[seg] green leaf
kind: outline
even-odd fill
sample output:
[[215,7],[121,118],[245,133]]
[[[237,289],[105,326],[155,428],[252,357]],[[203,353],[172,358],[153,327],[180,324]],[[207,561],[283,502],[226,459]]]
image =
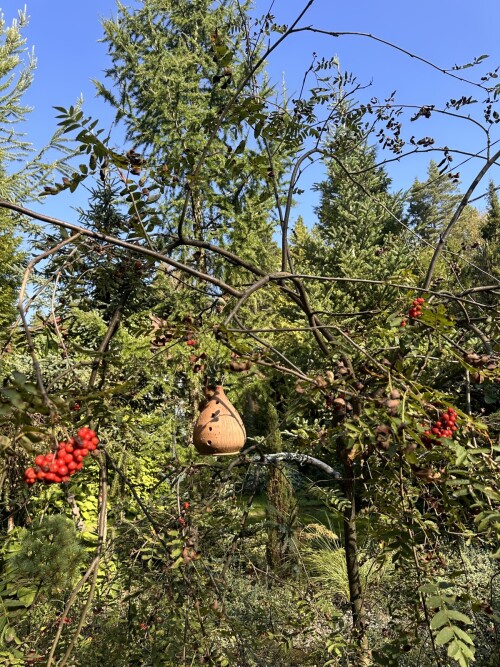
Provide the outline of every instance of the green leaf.
[[457,636],[458,637],[465,642],[473,646],[474,644],[473,639],[463,630],[459,627],[457,626],[453,626],[454,631]]
[[437,586],[434,584],[429,583],[421,586],[420,585],[419,591],[426,594],[435,594],[438,590]]
[[443,609],[437,613],[432,619],[430,625],[431,629],[437,629],[443,626],[449,622],[448,610]]
[[440,607],[443,601],[442,596],[438,595],[433,595],[426,600],[427,606],[433,609],[436,609]]
[[465,615],[457,610],[451,609],[447,611],[448,615],[449,618],[455,620],[459,621],[465,624],[472,624],[471,620]]
[[453,639],[455,635],[452,626],[446,626],[439,632],[435,639],[435,643],[440,646],[448,643],[452,639]]
[[19,601],[26,607],[30,607],[33,602],[35,598],[36,594],[36,589],[31,589],[23,587],[19,589],[17,594]]
[[474,652],[465,644],[461,641],[456,639],[452,642],[451,642],[448,648],[448,655],[458,661],[462,665],[468,666],[470,660],[474,660]]
[[177,558],[175,562],[171,565],[171,569],[176,569],[183,563],[183,559],[182,556],[178,558]]
[[12,374],[14,382],[18,385],[22,386],[27,382],[27,378],[26,375],[20,372],[16,371],[15,370]]

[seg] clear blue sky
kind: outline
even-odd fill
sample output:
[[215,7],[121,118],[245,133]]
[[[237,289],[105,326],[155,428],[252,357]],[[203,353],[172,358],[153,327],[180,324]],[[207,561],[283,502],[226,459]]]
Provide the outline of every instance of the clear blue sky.
[[[470,61],[481,54],[491,55],[480,71],[491,70],[500,64],[500,1],[494,0],[423,0],[419,2],[358,0],[354,1],[317,0],[304,19],[301,25],[313,25],[327,30],[368,32],[395,43],[445,68]],[[54,105],[69,106],[83,93],[86,113],[100,118],[104,126],[110,120],[109,110],[95,98],[91,78],[100,78],[107,65],[106,47],[99,40],[101,36],[100,17],[110,17],[115,11],[115,0],[51,0],[47,2],[34,0],[27,4],[30,23],[25,33],[30,47],[34,47],[38,64],[34,83],[25,101],[34,107],[28,126],[28,139],[40,148],[49,137],[56,123]],[[371,84],[364,96],[384,98],[396,89],[398,102],[409,104],[443,104],[450,97],[481,93],[441,75],[422,63],[366,38],[348,37],[333,38],[304,34],[291,37],[271,58],[269,66],[272,77],[279,82],[284,75],[290,94],[299,87],[303,71],[309,66],[313,50],[324,57],[338,56],[343,69],[353,72],[362,84]],[[418,137],[428,134],[435,136],[438,143],[476,151],[483,146],[482,134],[469,123],[433,120],[408,129]],[[394,164],[389,170],[397,188],[407,188],[416,174],[423,179],[429,156]],[[273,10],[277,23],[288,23],[306,3],[298,0],[275,0]],[[51,207],[52,213],[74,219],[67,207],[73,200],[56,197],[48,200],[45,210]],[[21,5],[12,0],[0,2],[5,18],[10,23]],[[270,0],[256,0],[255,14],[260,15],[269,8]],[[464,184],[480,165],[460,168]],[[300,210],[310,211],[316,195],[306,194]],[[472,76],[476,70],[463,70],[463,76]],[[318,178],[318,172],[312,172],[309,180]],[[492,174],[498,182],[500,175]]]

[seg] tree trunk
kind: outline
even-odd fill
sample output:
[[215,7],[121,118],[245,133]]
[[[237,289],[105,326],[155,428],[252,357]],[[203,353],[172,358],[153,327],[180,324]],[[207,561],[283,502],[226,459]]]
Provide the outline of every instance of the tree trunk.
[[371,658],[366,633],[366,615],[364,607],[363,594],[361,587],[356,524],[355,481],[353,463],[347,459],[344,464],[344,492],[351,505],[344,511],[344,545],[350,597],[354,633],[359,651],[359,665],[364,667],[371,664]]
[[281,572],[282,574],[289,573],[294,564],[291,552],[291,544],[295,523],[296,513],[294,493],[292,482],[288,478],[283,462],[270,466],[267,488],[267,505],[266,512],[268,541],[266,547],[266,555],[268,564],[273,570]]
[[[287,474],[286,464],[277,462],[270,466],[267,487],[267,505],[266,512],[268,541],[266,547],[267,562],[271,568],[284,574],[291,572],[294,564],[291,552],[291,544],[296,521],[296,503],[293,485]],[[283,447],[279,427],[279,420],[277,411],[273,404],[267,406],[267,424],[269,431],[267,442],[268,447],[275,453],[279,453]]]

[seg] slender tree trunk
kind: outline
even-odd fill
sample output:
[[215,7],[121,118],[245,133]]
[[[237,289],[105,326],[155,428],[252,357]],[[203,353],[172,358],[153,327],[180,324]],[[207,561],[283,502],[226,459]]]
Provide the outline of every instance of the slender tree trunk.
[[355,477],[352,462],[347,459],[344,464],[344,492],[351,505],[344,511],[344,545],[346,560],[354,634],[359,648],[359,665],[365,667],[371,664],[371,659],[366,632],[366,616],[361,585],[358,552],[355,494]]
[[[291,572],[294,564],[291,549],[291,543],[296,521],[296,503],[293,485],[287,475],[286,466],[283,462],[277,462],[270,466],[267,487],[267,505],[266,512],[268,541],[266,547],[267,562],[271,568],[284,574]],[[277,411],[274,405],[267,405],[267,424],[269,431],[267,439],[267,444],[273,453],[278,453],[282,451],[282,441],[279,429],[279,420]]]

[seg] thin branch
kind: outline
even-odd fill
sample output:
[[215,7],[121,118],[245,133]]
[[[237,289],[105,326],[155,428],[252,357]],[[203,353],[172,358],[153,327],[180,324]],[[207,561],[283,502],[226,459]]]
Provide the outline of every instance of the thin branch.
[[449,70],[441,67],[432,62],[389,41],[369,33],[354,31],[329,31],[309,26],[301,28],[297,28],[289,32],[293,33],[308,32],[334,37],[351,36],[368,38],[372,40],[385,45],[410,57],[422,63],[443,74],[459,81],[479,88],[487,92],[491,89],[478,82],[465,78],[453,73]]
[[[475,291],[482,291],[482,288],[476,288],[462,292],[458,295],[447,292],[433,290],[425,287],[395,283],[385,280],[381,280],[333,276],[322,276],[306,274],[270,274],[271,280],[281,280],[283,275],[300,279],[321,281],[328,282],[346,282],[379,285],[412,291],[413,292],[432,295],[442,298],[450,299],[486,308],[495,308],[492,305],[479,303],[475,301],[463,298],[462,295]],[[500,284],[492,287],[495,289],[500,289]],[[491,290],[492,286],[487,288]]]
[[293,201],[293,192],[296,182],[298,179],[298,172],[302,163],[308,158],[317,153],[326,154],[324,150],[317,148],[313,148],[301,156],[297,161],[294,166],[290,179],[285,210],[283,218],[282,229],[282,270],[283,272],[287,270],[288,260],[288,228],[290,213]]
[[118,238],[106,235],[100,232],[89,230],[73,223],[66,222],[59,219],[44,215],[16,204],[0,199],[0,208],[9,209],[25,215],[31,218],[66,229],[70,229],[88,237],[130,250],[130,251],[150,257],[207,282],[212,283],[224,291],[238,298],[243,294],[231,286],[216,278],[185,265],[162,254],[145,247],[122,240]]
[[[302,373],[300,369],[292,362],[282,353],[269,343],[265,341],[255,334],[248,330],[249,335],[266,348],[271,351],[278,356],[293,369],[298,373]],[[243,326],[240,320],[235,316],[236,321],[242,328]]]
[[248,288],[239,300],[230,313],[226,319],[223,325],[227,326],[245,302],[251,295],[262,287],[269,282],[270,276],[266,275],[259,280]]
[[292,375],[304,381],[312,384],[316,384],[316,381],[312,378],[304,374],[303,372],[292,369],[277,363],[271,362],[266,362],[260,359],[253,359],[252,363],[266,367],[274,369],[284,374]]
[[100,364],[105,354],[107,353],[110,342],[117,331],[120,324],[122,313],[128,294],[124,293],[120,303],[116,309],[110,321],[106,332],[97,351],[98,356],[96,358],[93,364],[92,370],[88,385],[89,390],[93,388],[96,379]]

